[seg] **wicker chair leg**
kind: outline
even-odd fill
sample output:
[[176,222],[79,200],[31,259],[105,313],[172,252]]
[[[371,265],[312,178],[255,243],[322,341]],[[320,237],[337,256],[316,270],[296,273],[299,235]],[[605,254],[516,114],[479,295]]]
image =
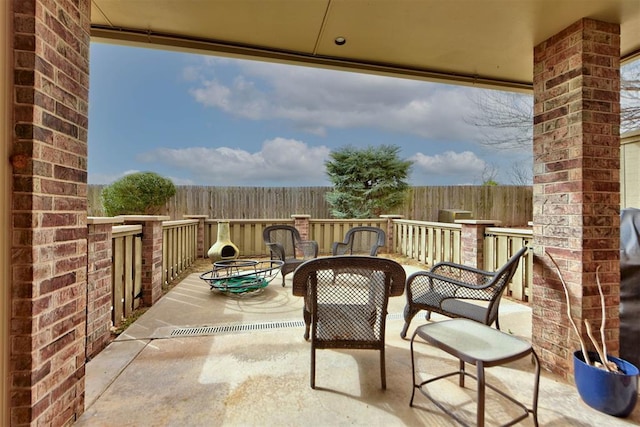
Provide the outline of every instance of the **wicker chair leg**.
[[310,381],[310,385],[312,389],[315,389],[315,372],[316,354],[316,350],[314,345],[312,343],[311,354]]
[[307,342],[309,340],[310,330],[311,317],[311,313],[305,309],[303,309],[303,317],[305,325],[305,329],[304,338]]
[[405,323],[401,332],[400,336],[404,339],[406,338],[406,335],[412,319],[420,310],[413,307],[409,304],[407,304],[404,309],[404,317]]
[[386,380],[385,359],[385,353],[384,346],[380,351],[380,363],[381,381],[382,389],[386,389]]

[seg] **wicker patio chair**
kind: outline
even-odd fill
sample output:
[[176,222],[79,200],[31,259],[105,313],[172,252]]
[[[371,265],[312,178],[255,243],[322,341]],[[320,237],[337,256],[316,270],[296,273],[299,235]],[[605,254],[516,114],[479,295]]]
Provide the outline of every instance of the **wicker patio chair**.
[[385,330],[388,300],[389,296],[399,296],[403,293],[406,276],[403,266],[392,260],[383,258],[356,256],[340,256],[314,259],[306,262],[297,268],[293,277],[293,295],[305,297],[303,313],[305,324],[305,339],[311,338],[311,365],[310,382],[311,388],[315,388],[315,370],[316,350],[331,348],[354,349],[371,349],[380,351],[380,370],[382,389],[386,389],[385,360]]
[[332,255],[363,255],[376,256],[379,248],[384,246],[386,242],[386,236],[385,231],[377,227],[363,226],[350,228],[345,235],[343,242],[334,242],[332,246]]
[[302,240],[298,231],[295,227],[288,225],[273,225],[264,228],[263,233],[263,238],[264,242],[270,251],[270,258],[273,260],[279,260],[284,262],[281,269],[282,279],[282,286],[285,287],[285,276],[293,271],[306,260],[312,259],[318,257],[318,246],[317,242],[310,240]]
[[[421,310],[427,310],[426,320],[430,319],[431,312],[435,312],[449,317],[470,319],[490,326],[495,322],[496,328],[500,330],[499,319],[499,305],[502,296],[518,266],[520,258],[524,255],[528,248],[524,247],[516,253],[497,272],[490,272],[448,262],[438,263],[429,271],[421,271],[414,273],[408,277],[406,285],[406,293],[407,303],[404,310],[404,317],[405,323],[400,336],[405,339],[411,320]],[[464,301],[473,299],[476,303]]]

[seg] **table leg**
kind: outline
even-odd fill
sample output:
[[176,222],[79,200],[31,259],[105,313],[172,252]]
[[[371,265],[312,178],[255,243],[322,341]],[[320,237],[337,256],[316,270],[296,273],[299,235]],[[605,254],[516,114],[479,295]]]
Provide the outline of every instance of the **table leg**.
[[477,427],[484,427],[485,391],[485,387],[484,366],[482,361],[478,361],[476,365],[477,367]]
[[410,346],[411,359],[412,371],[412,380],[413,384],[412,389],[412,393],[410,401],[410,406],[413,406],[413,400],[415,395],[415,391],[417,386],[416,383],[416,379],[414,353],[414,342],[416,334],[417,333],[414,333],[411,339]]
[[459,362],[459,385],[460,387],[464,387],[465,371],[465,363],[464,361],[460,359]]

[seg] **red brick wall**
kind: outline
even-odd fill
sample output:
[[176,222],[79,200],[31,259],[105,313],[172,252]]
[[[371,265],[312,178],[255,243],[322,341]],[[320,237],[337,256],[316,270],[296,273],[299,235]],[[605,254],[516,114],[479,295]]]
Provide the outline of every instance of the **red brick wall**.
[[62,425],[70,422],[84,410],[85,337],[87,268],[86,214],[87,148],[90,0],[11,0],[13,4],[14,32],[14,140],[11,159],[13,168],[11,297],[10,366],[10,413],[12,425]]
[[584,18],[537,46],[534,51],[534,238],[537,256],[534,271],[533,302],[533,340],[544,366],[568,377],[572,367],[572,352],[580,347],[568,321],[561,283],[544,254],[545,250],[552,254],[565,274],[571,295],[571,305],[582,334],[586,336],[582,319],[594,319],[597,330],[600,319],[599,300],[595,277],[596,266],[601,266],[601,279],[607,298],[607,347],[614,355],[618,350],[619,262],[619,208],[620,204],[619,99],[619,26]]
[[112,281],[112,234],[113,222],[88,224],[88,279],[87,302],[87,331],[86,352],[87,360],[98,354],[109,342],[112,324],[111,315],[113,302]]

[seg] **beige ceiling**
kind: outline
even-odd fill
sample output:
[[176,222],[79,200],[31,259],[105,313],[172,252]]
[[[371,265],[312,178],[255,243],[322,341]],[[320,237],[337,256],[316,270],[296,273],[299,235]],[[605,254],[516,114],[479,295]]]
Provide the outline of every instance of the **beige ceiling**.
[[[621,57],[627,60],[640,56],[640,0],[92,0],[92,40],[198,52],[218,55],[251,58],[394,75],[430,80],[528,90],[532,80],[532,47],[584,17],[621,24]],[[337,36],[345,37],[346,43],[340,47],[334,42]]]

